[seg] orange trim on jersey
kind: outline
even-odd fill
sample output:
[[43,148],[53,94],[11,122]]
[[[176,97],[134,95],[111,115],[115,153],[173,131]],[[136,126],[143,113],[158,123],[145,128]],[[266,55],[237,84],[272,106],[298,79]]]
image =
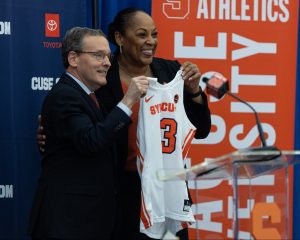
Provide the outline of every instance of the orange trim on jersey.
[[194,129],[190,129],[184,140],[184,142],[182,147],[183,149],[186,143],[189,138],[190,135],[193,130]]
[[150,227],[151,226],[152,226],[149,214],[146,209],[144,200],[143,191],[141,191],[141,203],[140,218],[145,228],[146,229]]
[[143,169],[144,162],[144,158],[141,153],[139,148],[139,144],[137,139],[137,147],[136,152],[137,156],[139,159],[140,165],[139,163],[140,167],[140,173],[142,173]]
[[192,141],[196,132],[195,130],[190,129],[190,130],[185,139],[182,147],[182,158],[185,159],[187,155],[189,149]]

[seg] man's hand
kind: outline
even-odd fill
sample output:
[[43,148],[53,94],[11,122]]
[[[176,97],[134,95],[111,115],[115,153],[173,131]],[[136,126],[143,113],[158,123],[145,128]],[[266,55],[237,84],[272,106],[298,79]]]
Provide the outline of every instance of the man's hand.
[[137,76],[139,77],[132,78],[132,79],[128,87],[128,89],[122,100],[122,104],[123,103],[130,108],[132,108],[132,107],[140,98],[145,96],[147,92],[149,84],[149,80],[144,76]]

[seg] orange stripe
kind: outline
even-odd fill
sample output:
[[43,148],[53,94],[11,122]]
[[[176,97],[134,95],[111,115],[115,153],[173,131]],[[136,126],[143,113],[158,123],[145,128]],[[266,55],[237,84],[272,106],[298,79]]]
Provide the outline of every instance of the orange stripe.
[[140,217],[145,228],[145,229],[149,228],[152,224],[151,225],[150,217],[146,209],[144,201],[143,193],[141,190],[141,204]]
[[182,146],[182,152],[184,148],[185,150],[186,146],[186,145],[189,139],[190,139],[191,133],[192,135],[194,130],[190,129],[184,140],[184,142]]
[[191,129],[190,129],[184,140],[182,148],[184,148],[185,145],[187,140],[189,137],[189,136],[193,130]]
[[139,157],[140,163],[140,173],[142,173],[143,169],[144,162],[144,158],[141,153],[139,148],[138,141],[137,143],[137,150],[136,151],[138,159]]
[[189,149],[192,141],[194,137],[196,131],[194,130],[193,129],[191,133],[191,130],[188,135],[187,142],[185,145],[184,147],[183,145],[182,154],[182,158],[185,159],[187,155]]

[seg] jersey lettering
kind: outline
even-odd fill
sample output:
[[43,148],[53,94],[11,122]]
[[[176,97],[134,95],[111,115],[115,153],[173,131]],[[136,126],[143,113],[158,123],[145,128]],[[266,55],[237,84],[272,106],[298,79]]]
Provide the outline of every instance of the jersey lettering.
[[163,103],[152,105],[154,106],[150,106],[150,111],[152,115],[159,114],[157,113],[164,112],[174,112],[175,110],[175,105],[176,104],[172,103],[163,102]]

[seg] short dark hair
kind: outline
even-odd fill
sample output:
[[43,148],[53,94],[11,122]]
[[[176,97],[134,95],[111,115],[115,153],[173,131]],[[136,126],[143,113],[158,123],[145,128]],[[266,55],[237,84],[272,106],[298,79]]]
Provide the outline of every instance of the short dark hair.
[[63,66],[64,64],[65,69],[68,68],[69,64],[68,59],[68,55],[70,51],[76,51],[74,52],[82,51],[83,43],[83,38],[86,36],[101,36],[106,38],[106,35],[99,29],[92,29],[85,27],[73,27],[67,31],[63,39],[61,52],[62,56]]
[[136,13],[141,12],[142,12],[146,14],[149,14],[144,11],[140,9],[134,8],[126,8],[122,10],[115,16],[115,17],[113,21],[109,24],[108,33],[108,38],[110,42],[117,46],[117,44],[115,38],[115,32],[119,32],[123,35],[125,35],[127,29]]

